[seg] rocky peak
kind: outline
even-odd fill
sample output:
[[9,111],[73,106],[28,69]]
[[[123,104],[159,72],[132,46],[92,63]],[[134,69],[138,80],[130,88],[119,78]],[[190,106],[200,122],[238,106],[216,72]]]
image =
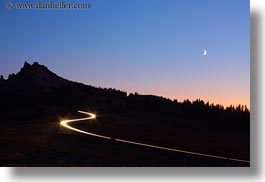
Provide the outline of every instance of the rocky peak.
[[26,82],[33,82],[33,84],[39,87],[59,87],[64,85],[67,84],[67,80],[64,79],[58,76],[54,73],[49,70],[46,66],[42,65],[41,66],[38,62],[34,62],[32,65],[30,63],[26,62],[25,61],[24,65],[18,73],[10,78],[12,78],[12,80]]

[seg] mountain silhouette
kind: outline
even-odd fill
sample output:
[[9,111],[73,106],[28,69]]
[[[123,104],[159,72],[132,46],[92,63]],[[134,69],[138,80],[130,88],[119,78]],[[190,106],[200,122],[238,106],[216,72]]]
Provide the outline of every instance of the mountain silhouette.
[[[124,158],[117,160],[116,156],[132,156],[132,161],[136,161],[133,155],[140,155],[138,150],[149,153],[143,154],[141,161],[147,159],[146,155],[154,153],[145,148],[124,146],[124,154],[120,155],[122,150],[120,143],[103,141],[85,136],[74,135],[69,131],[59,126],[59,121],[66,118],[80,118],[76,111],[81,110],[97,114],[97,120],[93,122],[84,122],[77,123],[76,127],[88,131],[105,134],[114,138],[123,138],[163,146],[174,146],[191,151],[213,154],[249,160],[250,112],[245,106],[239,105],[225,108],[221,105],[208,103],[200,99],[194,101],[186,100],[181,102],[154,95],[142,95],[138,93],[128,93],[112,88],[100,88],[71,81],[61,77],[51,71],[47,67],[36,62],[32,64],[26,62],[18,73],[9,75],[7,79],[0,77],[0,128],[3,133],[1,148],[3,156],[0,163],[28,165],[48,164],[57,165],[59,161],[64,161],[64,165],[69,166],[83,163],[90,165],[93,160],[97,158],[96,166],[104,166],[106,161],[110,161],[112,165],[123,166]],[[186,158],[182,156],[173,164],[181,165],[180,158],[184,161],[185,167],[191,160],[191,165],[195,163],[193,158]],[[27,157],[15,164],[18,152]],[[154,162],[157,157],[153,154],[148,165],[152,163],[159,164],[160,159]],[[9,155],[13,150],[12,159],[6,160],[5,154]],[[92,160],[83,160],[84,156],[92,156]],[[81,158],[71,158],[68,162],[69,156],[82,156]],[[104,152],[103,148],[110,148],[109,152]],[[208,160],[199,164],[208,165]],[[76,146],[81,146],[81,150]],[[161,154],[163,159],[165,154]]]
[[126,94],[127,93],[112,89],[105,89],[93,87],[92,86],[67,80],[57,75],[51,71],[45,66],[41,65],[37,62],[34,62],[32,65],[26,62],[25,62],[23,67],[21,69],[17,74],[10,74],[7,80],[2,80],[1,85],[3,89],[5,88],[12,92],[11,88],[14,90],[20,89],[20,91],[32,91],[32,93],[26,93],[29,94],[35,94],[35,92],[46,92],[44,91],[54,92],[58,89],[66,89],[62,92],[68,92],[67,89],[69,89],[72,91],[82,92],[82,91],[90,93],[91,91],[94,94],[98,93],[100,96],[104,92],[114,92]]
[[58,76],[54,73],[49,70],[46,66],[38,64],[39,63],[35,62],[31,65],[29,63],[25,62],[23,67],[16,75],[12,75],[10,78],[11,83],[12,82],[14,82],[17,84],[20,82],[27,85],[30,84],[34,85],[37,87],[43,88],[54,87],[61,87],[66,85],[68,81]]
[[92,86],[67,80],[57,75],[48,69],[47,67],[36,62],[32,64],[25,62],[24,65],[18,73],[9,75],[8,79],[4,80],[2,77],[0,80],[0,88],[1,112],[8,117],[14,117],[14,109],[18,111],[18,118],[24,115],[31,116],[41,112],[38,110],[49,112],[53,112],[51,108],[58,111],[65,110],[64,108],[76,108],[80,107],[93,108],[100,108],[102,109],[116,105],[124,104],[127,96],[126,92],[124,92],[114,89],[107,89],[92,87]]
[[247,107],[242,105],[236,106],[232,106],[225,108],[223,106],[206,103],[199,99],[192,101],[186,100],[182,102],[175,100],[171,100],[160,96],[148,95],[143,95],[136,93],[128,93],[112,88],[98,88],[88,85],[67,80],[50,71],[47,67],[36,62],[32,64],[25,62],[24,65],[17,74],[11,74],[5,81],[1,76],[0,83],[0,89],[1,111],[2,117],[10,119],[14,119],[42,117],[44,115],[58,115],[58,113],[65,113],[75,111],[79,108],[84,108],[99,111],[101,110],[115,112],[119,114],[124,112],[139,111],[147,114],[158,113],[165,116],[172,116],[178,118],[194,119],[198,121],[201,120],[217,127],[229,127],[240,128],[249,132],[250,113]]

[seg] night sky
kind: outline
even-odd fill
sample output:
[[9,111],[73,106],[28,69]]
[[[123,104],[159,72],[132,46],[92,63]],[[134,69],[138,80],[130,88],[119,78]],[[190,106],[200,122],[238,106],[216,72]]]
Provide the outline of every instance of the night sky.
[[[52,71],[65,78],[95,86],[116,88],[129,92],[137,92],[143,94],[153,94],[179,100],[188,99],[193,100],[198,98],[226,106],[231,104],[235,105],[242,104],[250,105],[250,17],[249,0],[102,0],[78,0],[64,2],[91,3],[91,10],[6,10],[4,1],[0,1],[0,73],[6,77],[9,73],[18,72],[25,61],[32,63],[36,61],[47,66]],[[15,0],[12,2],[37,2],[30,0]],[[209,50],[207,56],[203,56],[203,49]]]

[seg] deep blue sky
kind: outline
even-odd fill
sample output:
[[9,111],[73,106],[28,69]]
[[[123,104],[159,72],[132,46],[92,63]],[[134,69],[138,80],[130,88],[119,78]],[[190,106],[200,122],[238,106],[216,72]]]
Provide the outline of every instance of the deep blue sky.
[[[96,86],[107,87],[113,87],[130,92],[139,92],[145,94],[154,94],[181,100],[187,98],[192,99],[201,98],[208,101],[225,105],[232,104],[250,104],[250,29],[250,19],[249,0],[86,0],[70,1],[64,2],[86,2],[91,4],[91,10],[5,10],[5,1],[0,1],[0,52],[0,73],[6,77],[9,73],[18,71],[26,60],[31,63],[36,61],[47,66],[53,71],[62,77]],[[15,0],[12,2],[38,2],[30,0]],[[202,55],[204,49],[208,50],[208,56]]]

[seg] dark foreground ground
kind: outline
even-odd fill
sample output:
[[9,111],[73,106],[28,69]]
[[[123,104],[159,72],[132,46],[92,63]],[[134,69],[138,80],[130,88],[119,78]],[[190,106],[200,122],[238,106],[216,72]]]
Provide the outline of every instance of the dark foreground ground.
[[[121,166],[134,167],[154,167],[159,166],[174,167],[203,166],[207,167],[211,166],[215,167],[230,166],[249,167],[248,163],[235,162],[227,160],[216,159],[172,152],[120,143],[92,137],[76,133],[60,127],[59,123],[59,119],[55,121],[47,119],[24,122],[17,122],[15,126],[5,125],[0,127],[0,166],[70,166],[117,167]],[[109,136],[157,145],[191,151],[249,160],[249,135],[234,131],[224,132],[210,129],[205,126],[201,128],[194,128],[188,124],[188,121],[178,121],[179,125],[169,123],[162,125],[158,123],[162,118],[161,116],[150,116],[146,117],[138,113],[131,114],[118,116],[109,113],[107,114],[101,114],[96,121],[90,122],[91,121],[77,123],[75,126],[81,129],[95,132]],[[75,118],[82,117],[82,115],[74,115],[70,118]],[[165,120],[170,120],[170,118],[163,118]]]

